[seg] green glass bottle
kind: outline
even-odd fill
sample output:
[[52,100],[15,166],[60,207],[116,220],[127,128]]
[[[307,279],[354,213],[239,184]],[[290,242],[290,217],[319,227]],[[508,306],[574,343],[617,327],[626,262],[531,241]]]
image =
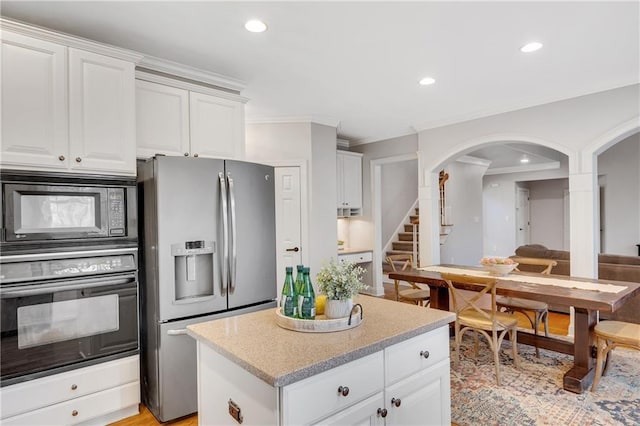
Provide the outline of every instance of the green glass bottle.
[[303,284],[301,290],[298,295],[298,305],[299,317],[303,319],[315,319],[315,295],[313,287],[310,278],[309,272],[309,268],[305,267],[303,270]]
[[303,268],[305,267],[301,264],[297,266],[297,275],[295,281],[295,290],[298,294],[299,293],[303,285]]
[[286,274],[281,297],[281,305],[282,312],[285,316],[292,317],[297,317],[297,311],[296,294],[294,286],[293,277],[293,267],[286,267]]

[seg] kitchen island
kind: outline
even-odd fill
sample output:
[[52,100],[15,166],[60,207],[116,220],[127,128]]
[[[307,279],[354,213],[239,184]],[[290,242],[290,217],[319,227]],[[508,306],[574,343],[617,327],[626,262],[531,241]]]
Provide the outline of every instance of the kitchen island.
[[276,313],[273,309],[187,326],[187,333],[197,340],[198,366],[198,407],[200,424],[210,425],[239,423],[251,425],[350,424],[450,424],[449,347],[449,324],[456,316],[452,313],[366,296],[358,296],[354,302],[363,306],[363,322],[358,326],[348,330],[330,333],[306,333],[283,329],[276,324]]

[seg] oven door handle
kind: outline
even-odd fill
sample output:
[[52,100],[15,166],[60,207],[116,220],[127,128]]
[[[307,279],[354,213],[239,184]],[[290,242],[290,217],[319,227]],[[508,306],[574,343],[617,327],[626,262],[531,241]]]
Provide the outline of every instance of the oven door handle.
[[65,284],[53,283],[24,286],[18,288],[6,289],[4,288],[0,289],[0,298],[9,298],[33,296],[37,295],[46,294],[62,291],[87,289],[112,285],[118,285],[134,283],[136,282],[135,276],[128,276],[114,279],[94,279],[78,281],[73,284]]

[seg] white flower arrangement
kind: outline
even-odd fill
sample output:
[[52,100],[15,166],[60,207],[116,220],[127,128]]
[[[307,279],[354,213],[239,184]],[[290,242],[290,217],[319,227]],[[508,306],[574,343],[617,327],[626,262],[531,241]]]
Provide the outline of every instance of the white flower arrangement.
[[328,264],[324,264],[316,278],[320,292],[326,295],[329,300],[343,300],[351,298],[360,291],[369,288],[360,280],[365,271],[365,269],[350,262],[337,262],[332,258]]

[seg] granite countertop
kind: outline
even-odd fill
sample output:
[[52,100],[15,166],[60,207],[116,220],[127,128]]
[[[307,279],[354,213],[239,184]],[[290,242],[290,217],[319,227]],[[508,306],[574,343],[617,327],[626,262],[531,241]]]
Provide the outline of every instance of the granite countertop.
[[454,313],[407,304],[364,295],[354,298],[354,302],[363,305],[363,322],[357,327],[343,331],[327,333],[307,333],[288,330],[277,326],[275,308],[191,325],[187,327],[187,333],[272,386],[284,386],[381,350],[389,346],[448,324],[456,319]]

